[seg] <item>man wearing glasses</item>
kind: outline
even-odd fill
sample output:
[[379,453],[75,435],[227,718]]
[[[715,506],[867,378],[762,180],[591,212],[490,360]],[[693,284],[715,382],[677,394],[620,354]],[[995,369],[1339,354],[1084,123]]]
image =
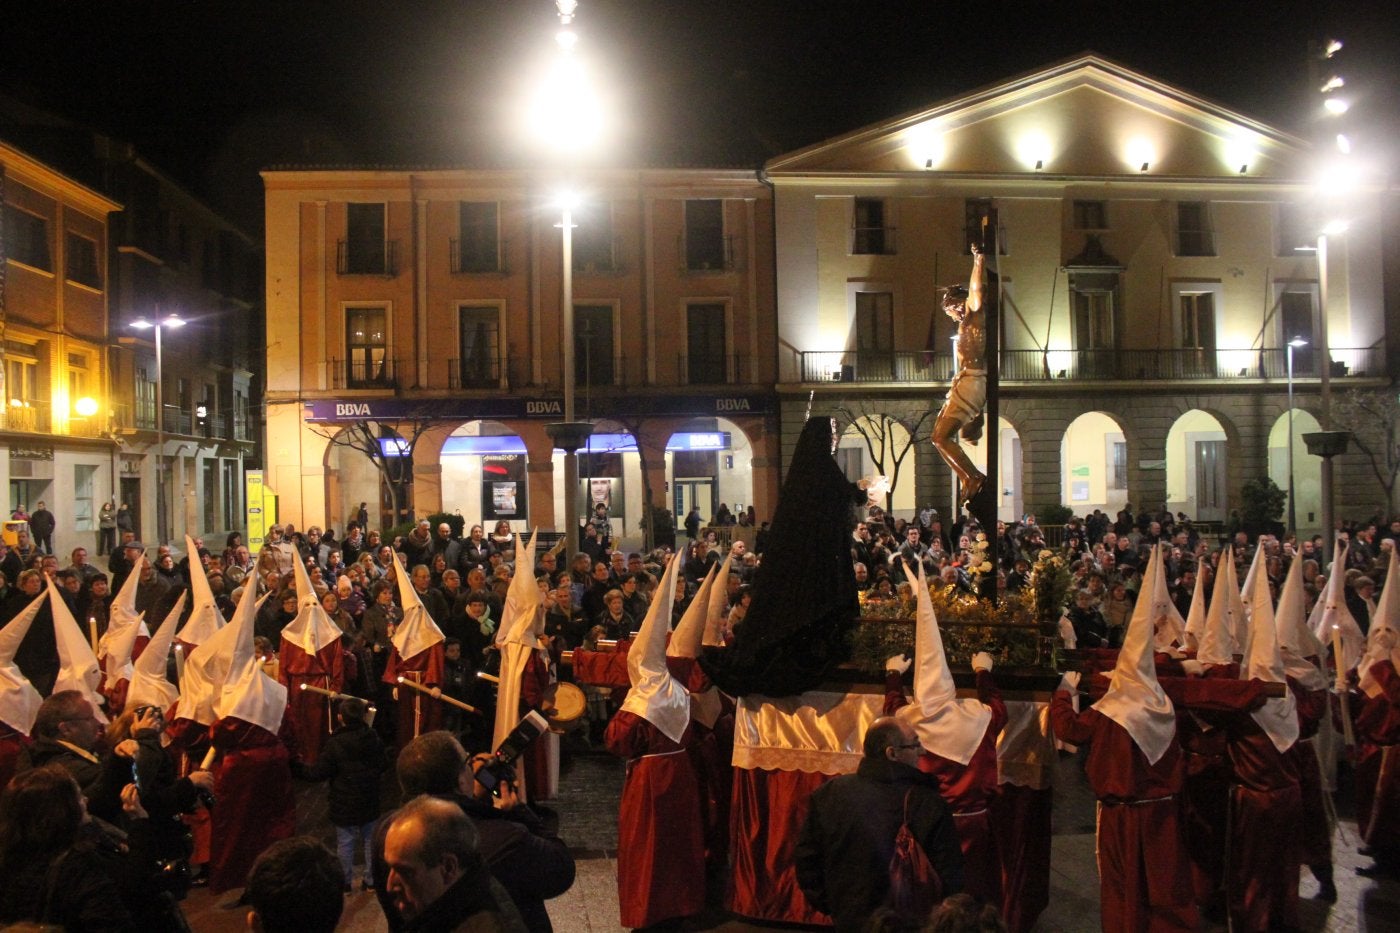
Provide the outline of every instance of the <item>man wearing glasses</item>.
[[960,892],[963,887],[962,857],[953,820],[939,793],[937,781],[916,767],[922,747],[913,727],[894,716],[875,719],[864,736],[862,758],[855,773],[836,777],[811,793],[809,814],[800,835],[795,855],[797,881],[813,907],[831,916],[838,931],[858,929],[888,899],[890,866],[899,829],[906,821],[937,872],[943,898]]

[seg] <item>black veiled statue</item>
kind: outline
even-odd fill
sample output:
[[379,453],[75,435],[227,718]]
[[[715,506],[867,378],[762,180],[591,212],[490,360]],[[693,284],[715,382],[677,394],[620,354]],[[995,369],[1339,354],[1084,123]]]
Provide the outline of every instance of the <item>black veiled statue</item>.
[[756,692],[775,697],[793,695],[816,687],[833,667],[850,658],[850,638],[859,610],[849,538],[855,522],[854,507],[866,503],[866,492],[845,477],[833,458],[833,423],[827,416],[808,419],[800,436],[782,488],[771,528],[771,538],[752,584],[753,597],[745,619],[735,627],[732,645],[725,648],[707,648],[699,664],[720,689],[736,697]]

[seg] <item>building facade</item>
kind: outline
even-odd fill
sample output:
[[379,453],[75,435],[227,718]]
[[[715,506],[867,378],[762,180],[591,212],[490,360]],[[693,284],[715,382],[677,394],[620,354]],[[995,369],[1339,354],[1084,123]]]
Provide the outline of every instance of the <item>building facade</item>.
[[109,373],[106,343],[109,307],[107,255],[109,215],[121,205],[9,144],[0,141],[0,200],[3,204],[3,233],[0,237],[0,363],[4,390],[0,424],[0,465],[10,494],[7,514],[34,511],[41,501],[56,519],[55,549],[96,545],[100,505],[111,496],[115,471],[114,449],[101,416]]
[[[144,543],[181,542],[186,533],[221,545],[225,533],[245,528],[244,470],[257,462],[260,436],[253,356],[261,356],[261,247],[174,179],[144,159],[133,147],[54,114],[0,96],[0,137],[28,155],[16,162],[6,194],[7,341],[7,427],[39,438],[10,448],[10,509],[32,508],[43,499],[57,518],[56,546],[64,552],[80,544],[92,549],[98,542],[97,520],[103,502],[126,503],[132,529]],[[162,359],[156,360],[154,332],[133,325],[175,317],[185,326],[162,329]],[[84,450],[82,462],[68,462],[65,450]],[[100,233],[90,217],[103,210]]]
[[[1000,515],[1007,519],[1055,503],[1077,512],[1165,507],[1202,520],[1227,520],[1248,480],[1268,476],[1288,488],[1289,382],[1293,384],[1294,481],[1299,530],[1321,529],[1320,462],[1300,439],[1334,414],[1345,391],[1390,386],[1388,323],[1383,290],[1384,197],[1328,198],[1351,219],[1347,234],[1330,237],[1321,267],[1311,147],[1306,142],[1102,59],[1089,55],[771,160],[764,169],[776,192],[779,376],[785,439],[791,444],[814,391],[817,407],[865,424],[888,414],[896,444],[913,442],[894,497],[897,511],[952,502],[950,475],[926,440],[952,374],[951,338],[956,326],[941,310],[941,286],[967,281],[984,217],[995,216],[1000,250],[993,263],[1001,282]],[[1338,515],[1361,517],[1384,505],[1384,495],[1355,447],[1336,461]],[[847,433],[853,475],[878,466],[855,431]]]
[[[284,520],[342,528],[364,506],[375,528],[442,511],[461,513],[467,521],[563,531],[563,466],[544,426],[563,420],[563,270],[560,210],[552,203],[556,180],[542,173],[506,171],[321,171],[288,169],[265,171],[267,251],[267,479]],[[777,491],[771,191],[749,171],[645,170],[590,173],[574,179],[582,204],[573,210],[572,257],[576,416],[595,423],[595,436],[580,454],[580,512],[604,502],[615,533],[639,534],[645,502],[681,515],[696,504],[707,519],[720,504],[768,513]]]
[[[882,471],[896,480],[889,504],[897,515],[954,504],[949,472],[926,441],[952,375],[953,322],[941,312],[941,286],[966,282],[984,221],[996,219],[1001,313],[999,472],[1003,518],[1061,503],[1077,513],[1165,507],[1203,521],[1228,521],[1248,481],[1265,477],[1294,492],[1299,530],[1322,527],[1321,464],[1301,438],[1323,426],[1342,428],[1347,393],[1390,387],[1396,333],[1385,288],[1397,286],[1393,196],[1383,188],[1318,199],[1308,142],[1106,60],[1088,55],[770,160],[761,171],[656,170],[591,174],[573,234],[578,413],[602,436],[581,467],[581,503],[603,502],[631,533],[647,500],[679,517],[696,504],[707,521],[721,502],[769,518],[787,454],[808,414],[833,414],[847,427],[837,455],[851,477]],[[445,509],[476,521],[563,530],[562,464],[544,425],[562,419],[561,246],[550,176],[524,171],[325,171],[267,171],[268,476],[288,520],[340,527],[364,505],[378,526]],[[1337,515],[1361,517],[1388,504],[1356,446],[1334,461]],[[1318,238],[1330,210],[1349,216],[1348,233]]]

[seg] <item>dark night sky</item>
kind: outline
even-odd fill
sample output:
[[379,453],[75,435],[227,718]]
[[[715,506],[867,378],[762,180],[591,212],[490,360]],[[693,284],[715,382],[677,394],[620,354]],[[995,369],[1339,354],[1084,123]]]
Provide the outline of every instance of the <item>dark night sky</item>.
[[[1400,18],[1391,2],[1097,2],[1093,0],[956,4],[932,0],[580,0],[580,48],[604,62],[626,124],[614,133],[617,163],[757,166],[763,159],[1090,50],[1288,131],[1306,134],[1307,40],[1336,34],[1347,42],[1345,72],[1360,95],[1355,134],[1379,155],[1400,130]],[[134,141],[146,157],[247,224],[260,224],[261,186],[255,171],[269,164],[480,164],[519,161],[506,143],[514,104],[531,58],[549,49],[556,22],[552,0],[35,0],[7,13],[0,35],[0,91]]]

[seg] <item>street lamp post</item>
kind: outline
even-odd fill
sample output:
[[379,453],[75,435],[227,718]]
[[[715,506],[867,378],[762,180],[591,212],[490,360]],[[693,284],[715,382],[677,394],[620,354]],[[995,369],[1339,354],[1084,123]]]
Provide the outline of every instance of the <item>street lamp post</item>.
[[592,433],[592,423],[577,421],[575,417],[575,371],[572,257],[572,199],[565,196],[561,219],[562,267],[561,290],[561,333],[563,373],[563,422],[546,425],[546,432],[564,452],[564,497],[566,553],[570,561],[579,548],[578,497],[579,474],[577,451]]
[[183,327],[186,322],[173,313],[155,322],[140,317],[129,325],[138,330],[152,329],[154,334],[156,399],[155,397],[157,442],[156,457],[156,508],[157,544],[169,540],[166,528],[164,426],[163,407],[163,378],[162,333],[163,329]]
[[1294,349],[1307,345],[1307,341],[1295,336],[1287,342],[1287,368],[1288,414],[1287,422],[1288,438],[1287,453],[1288,533],[1296,535],[1296,504],[1294,458],[1295,437],[1294,430]]
[[[578,39],[572,28],[578,0],[555,0],[561,28],[555,35],[556,55],[546,82],[533,104],[531,117],[538,137],[549,147],[550,156],[574,163],[597,138],[600,128],[600,114],[588,77],[575,51]],[[592,433],[592,423],[576,421],[572,238],[574,202],[566,196],[560,224],[562,249],[561,322],[563,401],[563,421],[545,426],[556,447],[564,451],[564,536],[570,559],[579,549],[578,495],[579,477],[577,453]]]

